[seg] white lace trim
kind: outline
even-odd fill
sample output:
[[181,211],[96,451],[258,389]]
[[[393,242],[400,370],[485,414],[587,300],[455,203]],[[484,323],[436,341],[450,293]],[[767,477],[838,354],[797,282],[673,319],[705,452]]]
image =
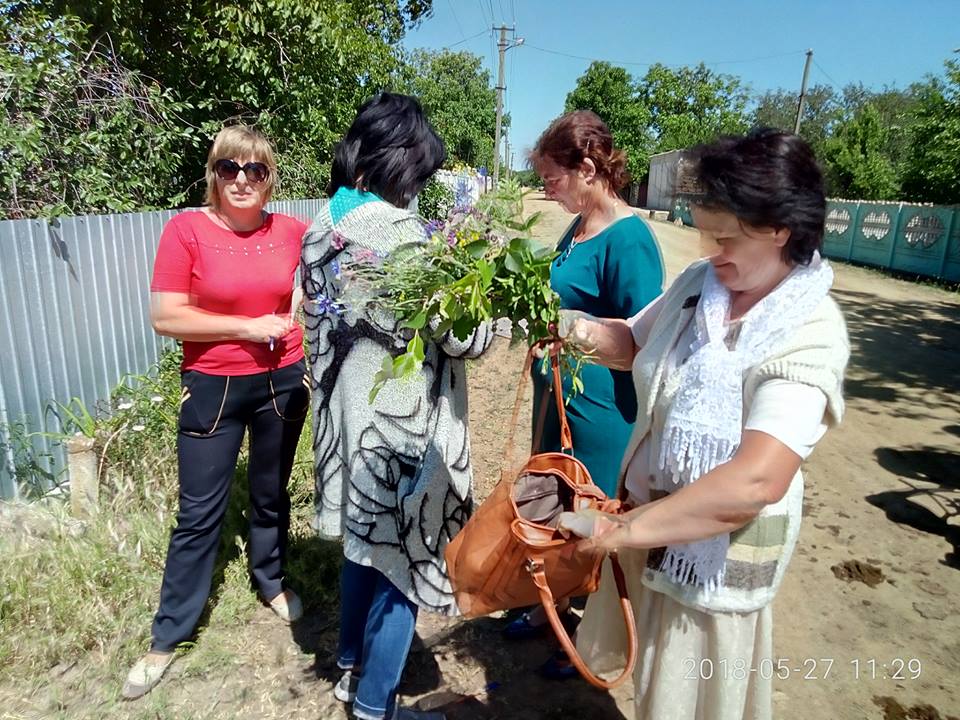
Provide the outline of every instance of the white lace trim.
[[[659,467],[674,485],[689,485],[714,468],[732,458],[740,443],[743,423],[743,375],[747,369],[760,363],[809,318],[830,289],[833,281],[833,270],[817,253],[808,266],[798,266],[772,291],[745,315],[735,348],[729,349],[725,343],[731,298],[730,293],[719,281],[712,266],[707,267],[700,299],[696,311],[695,340],[689,360],[679,371],[679,388],[667,414],[659,450]],[[701,541],[668,547],[661,569],[675,582],[699,584],[708,595],[722,586],[730,535],[725,534]]]

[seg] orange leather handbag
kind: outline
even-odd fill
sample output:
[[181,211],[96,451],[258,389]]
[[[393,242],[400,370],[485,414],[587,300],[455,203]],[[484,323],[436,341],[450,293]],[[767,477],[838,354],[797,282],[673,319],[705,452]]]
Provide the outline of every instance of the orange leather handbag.
[[[628,637],[627,666],[619,677],[607,682],[590,671],[577,652],[555,609],[557,599],[586,595],[598,590],[603,554],[578,551],[579,537],[562,534],[556,528],[560,512],[590,509],[617,513],[620,501],[608,499],[594,483],[585,465],[573,456],[572,439],[564,407],[558,356],[552,351],[553,392],[559,417],[563,452],[534,453],[516,474],[504,473],[495,489],[449,544],[444,555],[458,606],[466,617],[476,617],[500,610],[542,603],[555,634],[572,662],[590,683],[605,690],[618,686],[632,673],[637,653],[636,629],[623,575],[615,555],[610,555]],[[532,348],[526,361],[514,409],[507,458],[512,454],[513,436],[525,386],[535,356]],[[542,426],[543,412],[537,426]]]

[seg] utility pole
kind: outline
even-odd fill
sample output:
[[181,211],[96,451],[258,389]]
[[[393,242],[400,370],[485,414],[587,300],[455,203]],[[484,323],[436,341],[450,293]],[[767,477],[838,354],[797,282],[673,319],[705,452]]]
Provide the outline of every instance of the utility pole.
[[505,70],[504,66],[505,54],[508,49],[522,45],[524,41],[523,38],[519,38],[510,43],[506,40],[508,30],[512,32],[516,29],[502,24],[499,28],[495,26],[493,30],[499,30],[500,36],[498,44],[499,54],[498,81],[496,88],[497,95],[496,108],[495,143],[494,154],[493,188],[497,187],[499,178],[502,118],[503,112],[503,93],[505,89]]
[[496,88],[497,97],[496,104],[495,141],[494,155],[493,186],[495,190],[498,185],[500,161],[500,142],[503,106],[503,93],[505,89],[505,83],[504,62],[507,45],[506,33],[508,28],[502,24],[499,29],[500,33],[500,38],[498,43],[499,55],[498,82]]
[[806,50],[806,58],[798,104],[795,122],[794,134],[799,134],[803,110],[807,91],[809,70],[813,54],[813,49]]
[[508,134],[505,130],[504,135],[504,147],[505,177],[509,180],[511,172],[510,151],[510,146]]

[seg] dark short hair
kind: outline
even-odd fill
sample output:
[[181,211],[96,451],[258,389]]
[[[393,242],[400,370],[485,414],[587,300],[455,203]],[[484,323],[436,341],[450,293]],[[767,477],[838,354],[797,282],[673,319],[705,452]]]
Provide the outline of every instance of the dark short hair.
[[791,264],[808,264],[822,243],[826,210],[826,200],[822,172],[808,143],[796,134],[761,127],[744,136],[728,136],[697,147],[685,154],[683,171],[691,204],[709,209],[730,212],[748,226],[790,229],[790,237],[784,248],[784,260]]
[[444,144],[425,117],[420,103],[413,97],[391,93],[381,93],[366,101],[361,107],[346,135],[335,148],[328,194],[332,196],[340,187],[355,187],[372,192],[398,207],[406,207],[446,159]]
[[553,121],[540,137],[528,158],[535,168],[542,159],[548,158],[561,167],[570,170],[577,169],[585,159],[590,159],[595,165],[597,174],[615,191],[619,191],[630,181],[626,168],[627,159],[625,152],[614,147],[612,134],[602,119],[591,110],[578,110],[563,115]]

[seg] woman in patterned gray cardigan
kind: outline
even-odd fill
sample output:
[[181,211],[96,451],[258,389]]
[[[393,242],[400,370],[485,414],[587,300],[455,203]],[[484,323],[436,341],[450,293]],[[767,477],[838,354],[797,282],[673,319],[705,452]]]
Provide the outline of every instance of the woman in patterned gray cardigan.
[[443,718],[439,713],[421,713],[398,707],[395,694],[412,640],[418,608],[451,615],[456,612],[443,558],[445,546],[465,523],[472,509],[470,453],[464,359],[477,357],[489,346],[493,333],[483,326],[464,342],[450,334],[426,348],[422,372],[410,380],[389,382],[371,404],[367,398],[382,362],[403,352],[407,339],[393,316],[381,311],[356,311],[340,303],[345,283],[341,267],[374,254],[383,256],[404,245],[426,241],[423,222],[406,208],[444,159],[444,147],[414,98],[386,93],[367,101],[336,151],[328,200],[304,238],[302,267],[312,380],[317,522],[321,535],[342,539],[345,557],[341,580],[341,625],[337,665],[345,671],[334,692],[339,700],[352,703],[356,718]]

